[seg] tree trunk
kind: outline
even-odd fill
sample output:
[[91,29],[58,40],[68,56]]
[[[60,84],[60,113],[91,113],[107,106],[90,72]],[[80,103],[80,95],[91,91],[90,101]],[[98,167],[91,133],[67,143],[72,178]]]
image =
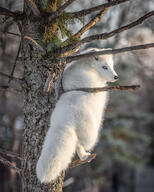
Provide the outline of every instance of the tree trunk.
[[[24,119],[23,150],[22,174],[23,186],[23,192],[50,192],[48,191],[56,192],[62,192],[62,187],[64,175],[58,178],[54,183],[48,184],[41,184],[38,180],[36,176],[36,164],[39,157],[45,135],[47,131],[49,123],[49,119],[52,110],[55,104],[55,100],[53,96],[49,96],[44,94],[43,89],[48,72],[46,68],[41,64],[44,64],[52,66],[52,63],[54,63],[54,58],[46,60],[40,59],[37,57],[39,52],[37,48],[34,47],[30,41],[24,40],[23,45],[22,55],[25,59],[24,64],[24,81],[23,85],[24,99],[24,115],[25,121]],[[35,19],[29,8],[25,2],[24,9],[26,13],[27,17],[23,20],[23,29],[24,35],[30,36],[31,38],[36,39],[41,38],[40,28],[41,24],[40,21]]]

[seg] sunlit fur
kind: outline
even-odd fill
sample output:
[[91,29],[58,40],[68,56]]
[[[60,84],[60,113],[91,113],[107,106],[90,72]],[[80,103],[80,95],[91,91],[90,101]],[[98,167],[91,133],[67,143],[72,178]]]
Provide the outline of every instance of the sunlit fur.
[[[83,91],[71,91],[69,92],[63,93],[56,105],[56,106],[51,116],[50,125],[49,129],[46,136],[40,157],[37,164],[36,171],[38,179],[42,182],[48,183],[54,180],[61,174],[62,170],[66,170],[71,162],[76,151],[82,160],[88,158],[89,153],[85,151],[91,151],[97,143],[98,139],[99,130],[101,126],[102,122],[104,118],[104,112],[106,108],[108,97],[107,92],[92,93],[88,93]],[[114,77],[117,76],[113,68],[113,61],[111,55],[104,56],[92,57],[82,59],[71,64],[65,69],[62,80],[63,88],[66,91],[71,89],[80,88],[88,88],[101,87],[106,86],[106,83],[115,81]],[[88,49],[88,51],[99,51],[102,49]],[[102,66],[106,66],[108,70],[103,69]]]

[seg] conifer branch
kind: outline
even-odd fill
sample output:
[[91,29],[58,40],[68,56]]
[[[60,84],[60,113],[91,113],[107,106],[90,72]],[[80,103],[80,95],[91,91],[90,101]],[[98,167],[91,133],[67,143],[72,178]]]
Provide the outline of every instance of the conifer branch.
[[90,41],[97,40],[105,40],[118,34],[124,31],[128,30],[137,26],[140,24],[142,24],[145,20],[154,15],[154,11],[152,11],[148,13],[141,17],[135,21],[131,23],[129,23],[129,24],[119,28],[108,33],[104,33],[90,36],[83,39],[77,42],[73,43],[70,45],[66,46],[62,48],[60,53],[62,54],[69,51],[73,50],[73,49],[78,47],[85,43],[92,42]]
[[9,10],[5,8],[1,7],[0,8],[0,15],[8,16],[14,18],[15,20],[19,20],[23,19],[23,16],[25,16],[21,13],[16,13]]
[[0,157],[0,162],[9,168],[14,170],[14,171],[20,175],[21,173],[21,169],[12,164],[11,162],[2,157]]
[[62,6],[58,8],[58,10],[54,12],[48,17],[48,21],[50,22],[62,14],[67,7],[75,1],[76,0],[67,0],[67,2],[62,5]]
[[34,1],[35,0],[27,0],[28,5],[31,9],[33,13],[36,17],[40,17],[40,15],[41,15],[39,10],[37,6]]
[[110,7],[115,6],[119,4],[124,3],[128,1],[131,1],[129,0],[115,0],[113,1],[99,5],[98,6],[87,9],[86,9],[79,11],[70,13],[71,16],[72,14],[72,18],[78,17],[82,17],[92,13],[93,12],[94,12],[98,11],[103,10]]
[[104,55],[117,54],[127,52],[138,50],[146,49],[150,48],[154,48],[154,43],[149,43],[151,44],[145,44],[133,46],[127,47],[116,49],[109,50],[99,51],[95,52],[95,51],[87,53],[74,56],[70,56],[66,58],[66,61],[67,63],[70,62],[81,59],[93,56]]

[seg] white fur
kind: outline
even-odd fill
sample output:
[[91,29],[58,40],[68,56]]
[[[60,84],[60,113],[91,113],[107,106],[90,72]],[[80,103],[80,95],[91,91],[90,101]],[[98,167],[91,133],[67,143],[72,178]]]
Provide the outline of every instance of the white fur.
[[[51,116],[50,125],[49,129],[46,136],[41,154],[37,164],[36,171],[38,179],[42,182],[48,183],[55,179],[61,174],[62,170],[66,170],[71,162],[75,152],[77,152],[81,160],[86,159],[90,153],[86,152],[93,149],[98,140],[98,135],[101,124],[104,117],[104,113],[107,103],[107,92],[91,93],[80,91],[71,91],[69,92],[63,93],[56,105],[56,106]],[[106,56],[98,56],[95,60],[95,57],[91,57],[75,62],[65,69],[62,82],[63,84],[63,89],[66,91],[71,89],[80,88],[88,88],[101,87],[105,86],[107,82],[111,82],[115,81],[114,76],[117,76],[113,68],[113,62],[111,54]],[[108,69],[107,71],[101,67],[105,65]],[[98,51],[101,49],[91,49],[90,50]]]

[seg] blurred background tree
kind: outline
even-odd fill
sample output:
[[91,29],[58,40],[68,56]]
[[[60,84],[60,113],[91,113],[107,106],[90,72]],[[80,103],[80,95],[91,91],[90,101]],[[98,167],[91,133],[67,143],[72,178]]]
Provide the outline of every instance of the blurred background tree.
[[[90,164],[86,164],[76,168],[69,170],[66,176],[64,184],[64,192],[119,192],[123,191],[128,192],[152,192],[154,188],[153,177],[154,179],[154,134],[153,130],[154,124],[154,93],[153,89],[154,81],[153,49],[121,54],[114,56],[116,68],[120,78],[117,84],[140,84],[142,88],[138,91],[132,92],[111,91],[110,102],[107,110],[106,117],[98,145],[95,149],[97,156]],[[21,153],[23,125],[23,114],[22,110],[23,104],[23,97],[20,91],[21,87],[19,81],[10,81],[12,89],[6,90],[3,86],[8,84],[8,78],[0,75],[0,147],[7,150]],[[107,32],[133,21],[148,12],[154,8],[154,4],[153,0],[142,1],[138,0],[120,6],[120,8],[114,7],[106,13],[101,22],[83,35],[91,35],[97,33]],[[8,17],[0,16],[0,71],[10,75],[20,44],[20,36],[14,35],[19,33],[17,25]],[[154,25],[153,27],[154,18],[151,17],[140,26],[104,41],[96,41],[82,47],[82,49],[90,47],[107,48],[105,47],[118,48],[124,46],[154,42]],[[16,192],[21,191],[20,177],[15,172],[0,163],[0,191],[5,192]],[[70,11],[74,11],[102,4],[101,0],[91,1],[93,0],[85,1],[77,0],[66,10]],[[4,7],[13,11],[22,11],[23,7],[23,2],[18,0],[1,0],[0,7]],[[14,76],[18,78],[22,78],[24,69],[19,55],[15,71]],[[78,25],[73,25],[74,32],[78,31],[83,24],[79,20]],[[92,14],[85,19],[85,23],[94,16]],[[20,165],[19,161],[13,161],[13,165]]]

